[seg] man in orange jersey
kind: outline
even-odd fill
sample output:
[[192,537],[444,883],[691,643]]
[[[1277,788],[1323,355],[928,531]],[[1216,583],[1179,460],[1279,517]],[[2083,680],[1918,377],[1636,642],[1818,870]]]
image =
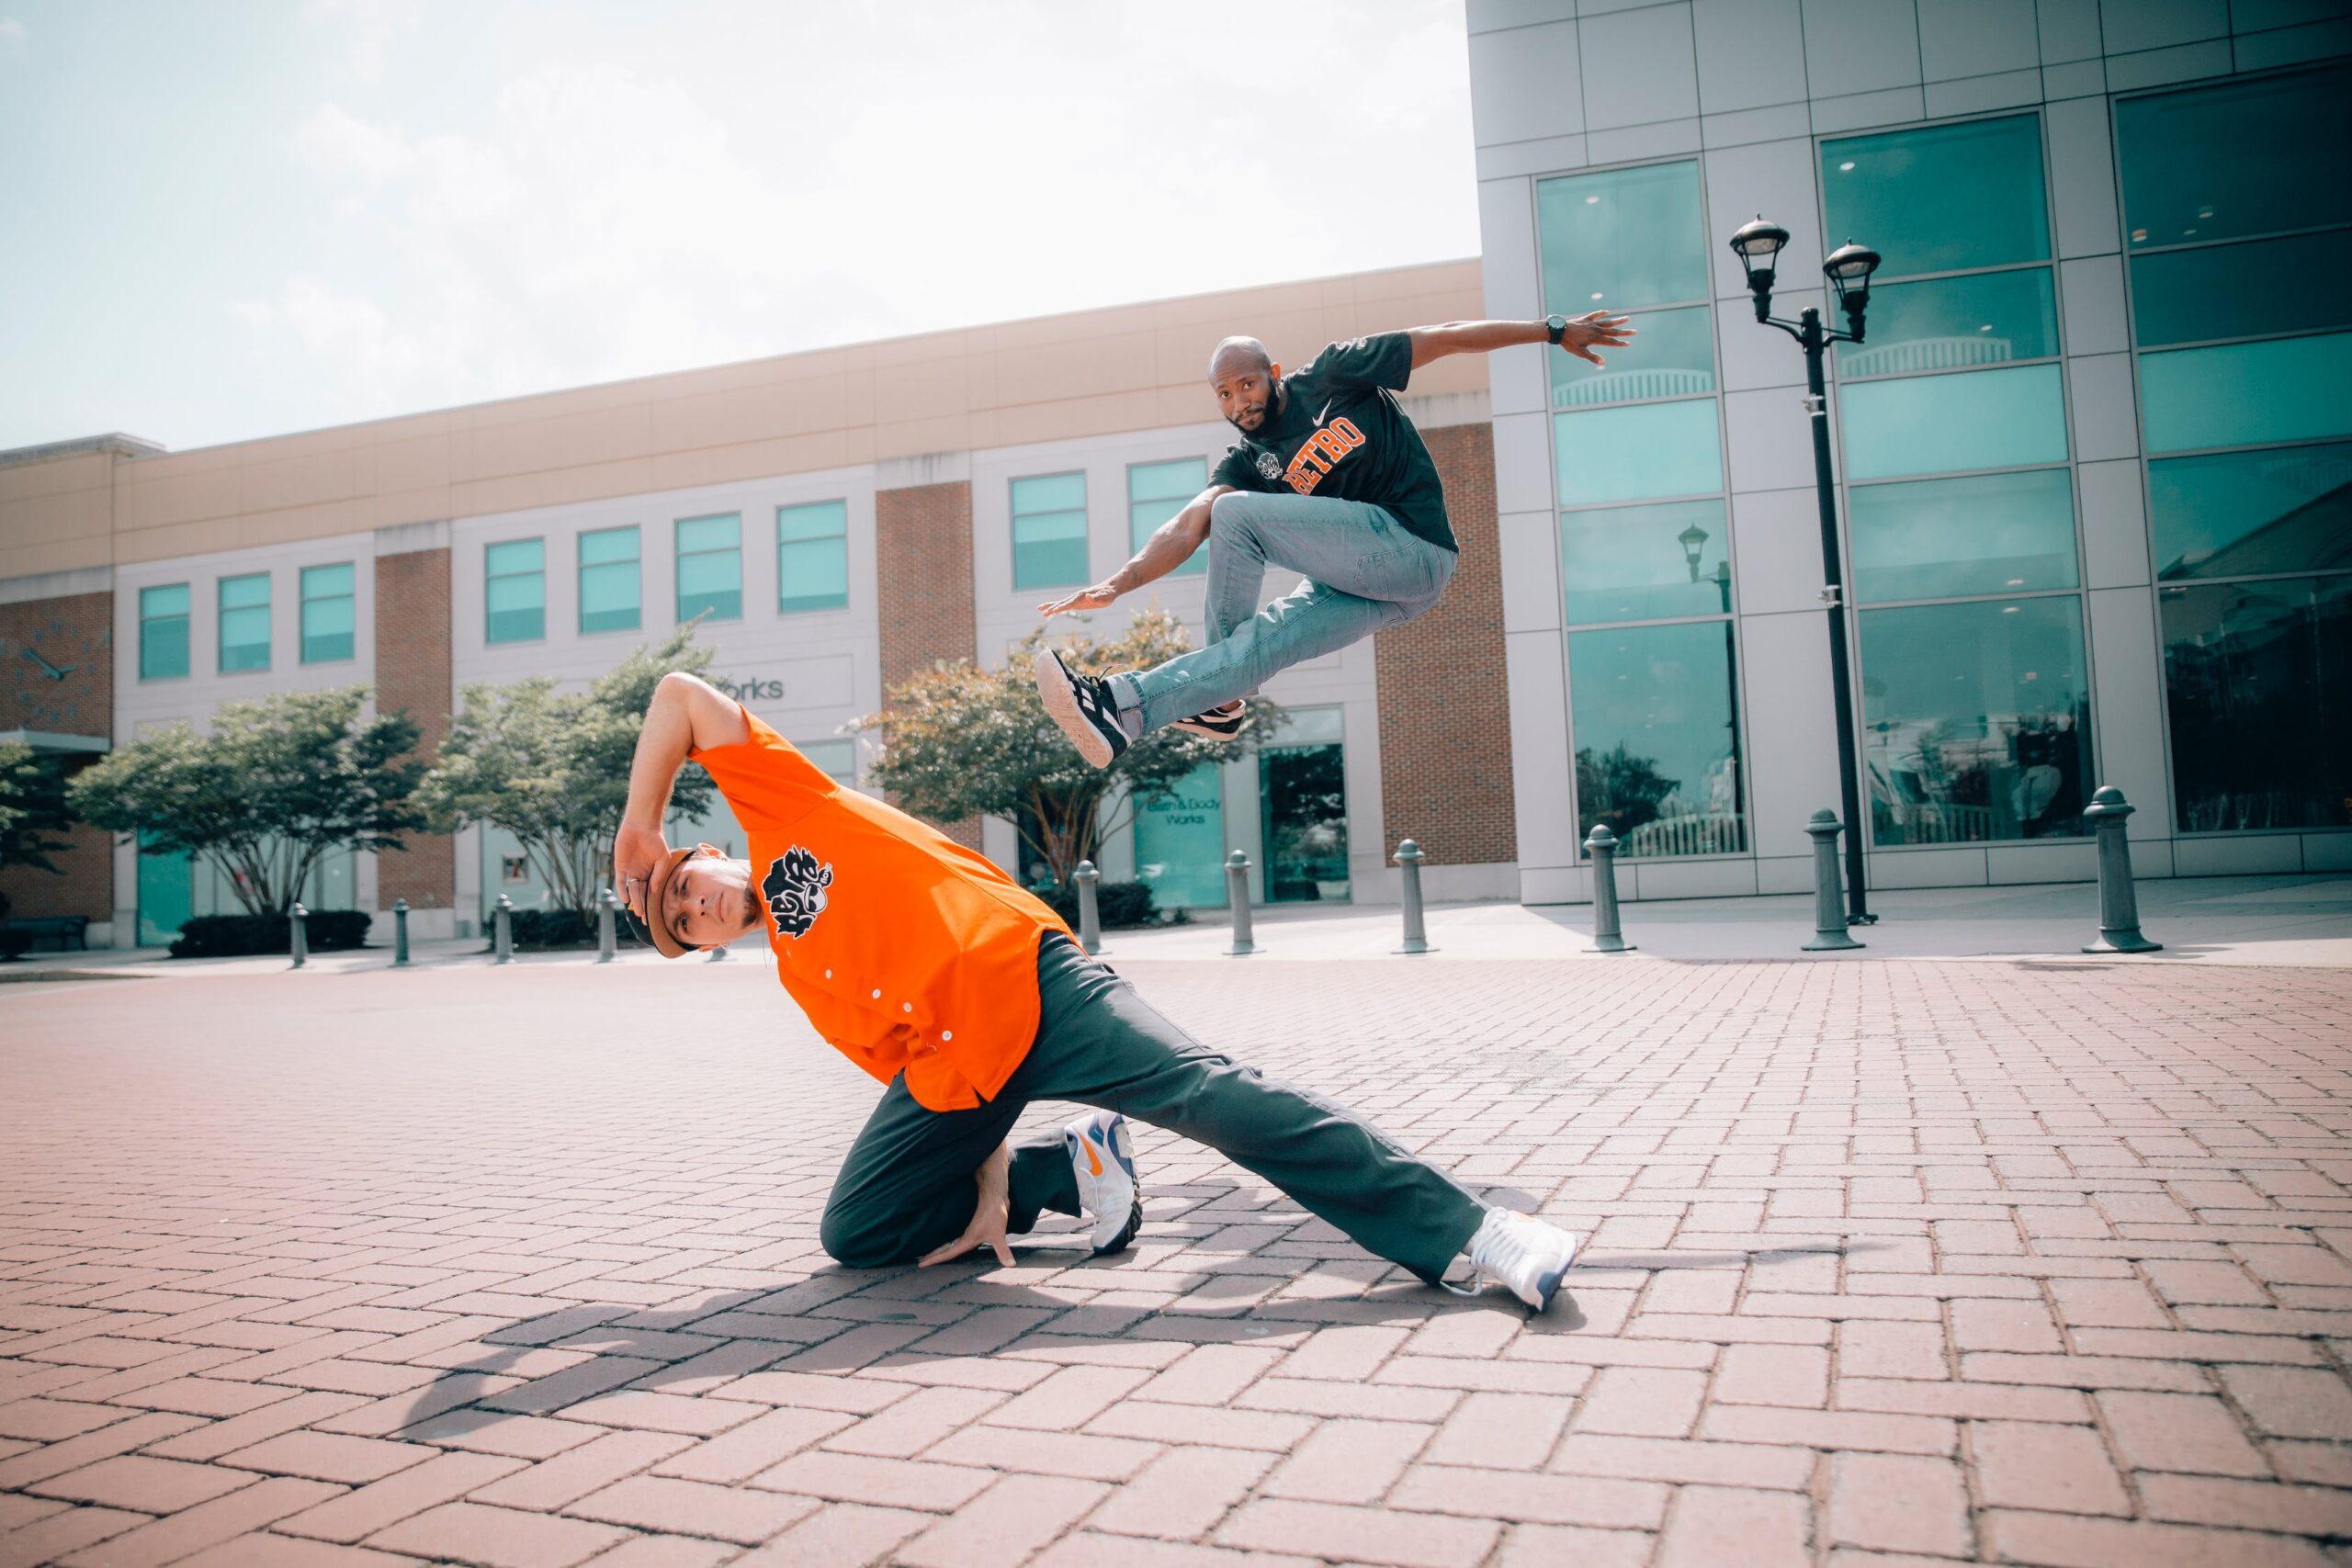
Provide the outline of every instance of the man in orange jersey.
[[[1333,343],[1288,376],[1256,338],[1227,337],[1214,352],[1207,375],[1223,413],[1240,435],[1201,491],[1106,581],[1037,606],[1043,615],[1097,609],[1183,565],[1205,540],[1209,548],[1204,606],[1206,646],[1151,668],[1091,678],[1070,671],[1053,649],[1040,649],[1031,670],[1044,705],[1088,762],[1104,768],[1133,741],[1165,725],[1217,740],[1234,739],[1247,723],[1243,699],[1282,670],[1347,646],[1433,608],[1450,582],[1458,555],[1436,466],[1397,398],[1413,371],[1442,356],[1546,342],[1599,367],[1594,348],[1623,345],[1634,334],[1624,317],[1595,311],[1572,321],[1555,314],[1539,321],[1456,321]],[[1304,573],[1295,590],[1261,609],[1258,599],[1268,565]]]
[[[1125,1248],[1143,1212],[1125,1114],[1197,1140],[1258,1174],[1371,1250],[1436,1283],[1464,1256],[1472,1280],[1498,1282],[1542,1311],[1574,1256],[1575,1237],[1528,1216],[1491,1208],[1340,1106],[1236,1063],[1189,1038],[1074,942],[1061,920],[990,862],[889,806],[837,785],[765,724],[702,680],[673,672],[661,682],[640,733],[614,853],[616,882],[667,958],[764,929],[783,984],[822,1037],[888,1088],[836,1179],[820,1229],[826,1252],[851,1268],[933,1264],[986,1245],[1009,1267],[1008,1235],[1030,1230],[1042,1211],[1087,1216],[1096,1254]],[[659,830],[678,768],[691,758],[709,772],[748,835],[749,861],[727,860],[710,844],[672,850]],[[1099,1107],[1048,1140],[1008,1141],[1026,1103],[1041,1098]]]

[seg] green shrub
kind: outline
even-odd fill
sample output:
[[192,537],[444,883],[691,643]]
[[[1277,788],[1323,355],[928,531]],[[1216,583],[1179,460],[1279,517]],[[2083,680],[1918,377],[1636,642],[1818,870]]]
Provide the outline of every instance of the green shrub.
[[[167,951],[173,957],[216,957],[290,953],[290,919],[287,914],[264,915],[219,915],[197,917],[186,922]],[[316,952],[363,948],[373,917],[361,911],[319,911],[307,914],[305,924],[309,951]]]
[[[1106,930],[1136,928],[1161,923],[1150,885],[1137,881],[1097,884],[1098,912],[1102,927]],[[1080,922],[1078,896],[1075,886],[1038,894],[1076,931]]]
[[[556,951],[595,946],[597,940],[596,916],[567,908],[513,910],[510,919],[514,946],[518,951]],[[494,949],[494,919],[486,923],[486,934]]]

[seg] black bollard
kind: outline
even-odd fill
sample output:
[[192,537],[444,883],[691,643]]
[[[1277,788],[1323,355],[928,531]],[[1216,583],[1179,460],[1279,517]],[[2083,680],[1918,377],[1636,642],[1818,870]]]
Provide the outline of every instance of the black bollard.
[[394,952],[393,967],[408,966],[411,963],[408,927],[409,906],[404,898],[398,898],[392,908],[394,922]]
[[2135,810],[2114,785],[2098,788],[2084,815],[2093,822],[2097,843],[2101,931],[2098,941],[2082,948],[2085,953],[2142,953],[2161,951],[2163,945],[2146,939],[2140,928],[2126,829],[2128,818]]
[[1814,940],[1802,945],[1801,951],[1840,951],[1862,948],[1866,945],[1851,938],[1848,929],[1837,841],[1842,828],[1834,811],[1825,807],[1813,815],[1805,830],[1814,838],[1816,886],[1816,931]]
[[494,964],[503,964],[513,962],[513,942],[511,924],[512,906],[510,897],[501,893],[496,902],[493,916],[493,931]]
[[614,962],[616,955],[616,915],[617,900],[614,891],[608,886],[600,889],[597,896],[598,964]]
[[300,902],[297,901],[292,905],[289,917],[289,941],[292,968],[299,969],[304,966],[307,961],[308,952],[306,919],[308,911]]
[[1614,880],[1613,859],[1619,841],[1605,823],[1594,826],[1584,845],[1593,863],[1595,941],[1591,951],[1599,953],[1634,952],[1634,945],[1623,942]]

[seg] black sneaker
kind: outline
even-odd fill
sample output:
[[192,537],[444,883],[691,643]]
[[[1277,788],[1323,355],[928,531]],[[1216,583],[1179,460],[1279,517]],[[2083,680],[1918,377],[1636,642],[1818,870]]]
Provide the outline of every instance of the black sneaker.
[[1214,740],[1230,740],[1238,737],[1249,722],[1243,699],[1236,698],[1222,705],[1171,723],[1170,728]]
[[1034,658],[1033,673],[1046,710],[1071,739],[1085,761],[1098,768],[1106,767],[1130,745],[1128,738],[1116,720],[1115,706],[1104,679],[1081,676],[1071,671],[1054,650],[1042,648]]

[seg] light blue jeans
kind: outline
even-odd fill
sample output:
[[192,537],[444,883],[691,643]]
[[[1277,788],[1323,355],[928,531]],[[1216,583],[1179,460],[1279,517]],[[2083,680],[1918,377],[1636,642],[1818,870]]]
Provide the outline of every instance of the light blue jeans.
[[[1233,491],[1213,502],[1206,583],[1206,647],[1146,670],[1111,675],[1112,693],[1123,710],[1140,708],[1145,733],[1250,694],[1282,670],[1354,643],[1382,628],[1416,618],[1438,603],[1455,570],[1456,554],[1411,534],[1383,507],[1334,498]],[[1292,592],[1260,609],[1259,594],[1269,564],[1306,574]]]

